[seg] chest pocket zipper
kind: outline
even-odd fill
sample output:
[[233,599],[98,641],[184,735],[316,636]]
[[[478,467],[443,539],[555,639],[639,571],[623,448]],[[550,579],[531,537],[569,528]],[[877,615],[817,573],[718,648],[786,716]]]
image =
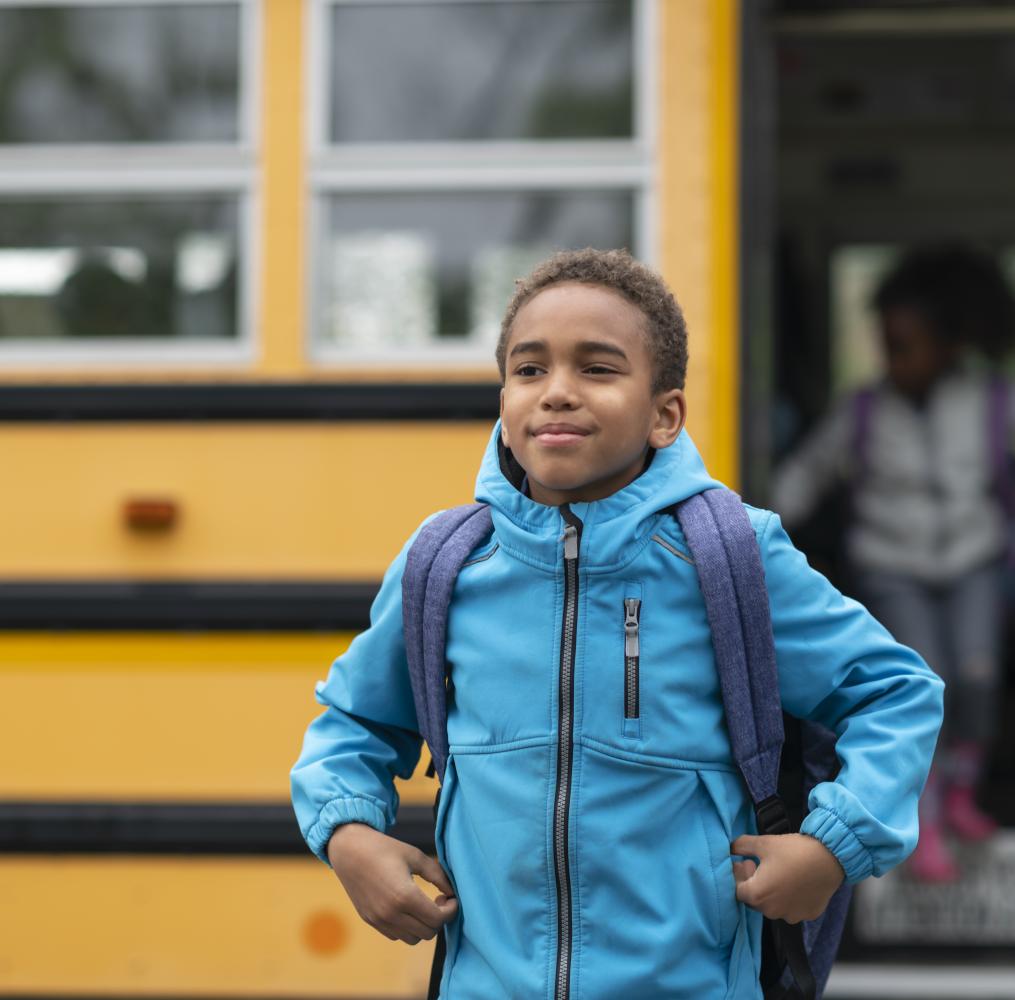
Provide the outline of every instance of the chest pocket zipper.
[[640,622],[641,600],[637,598],[624,598],[624,711],[623,734],[628,737],[641,737],[640,717]]

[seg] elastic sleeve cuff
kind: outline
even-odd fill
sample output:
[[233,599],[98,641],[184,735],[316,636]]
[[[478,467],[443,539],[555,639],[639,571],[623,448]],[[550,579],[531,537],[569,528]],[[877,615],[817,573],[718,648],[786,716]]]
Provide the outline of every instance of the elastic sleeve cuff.
[[327,845],[335,829],[342,824],[350,822],[362,822],[383,833],[388,829],[384,812],[373,800],[362,798],[345,798],[330,801],[322,810],[317,821],[306,835],[306,841],[312,852],[328,865]]
[[845,873],[847,883],[855,883],[876,873],[872,856],[852,831],[837,814],[825,808],[819,807],[810,812],[801,825],[800,833],[814,837],[834,855],[841,865]]

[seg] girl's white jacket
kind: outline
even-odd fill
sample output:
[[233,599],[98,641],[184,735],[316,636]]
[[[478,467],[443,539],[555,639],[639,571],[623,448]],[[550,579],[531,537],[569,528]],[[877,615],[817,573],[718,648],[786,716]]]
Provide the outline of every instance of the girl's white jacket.
[[[988,374],[962,369],[941,379],[920,409],[886,383],[876,386],[861,457],[857,453],[857,420],[854,396],[845,397],[781,466],[773,482],[772,504],[790,530],[812,512],[823,495],[833,487],[852,490],[852,520],[847,538],[847,554],[858,570],[898,573],[933,583],[949,581],[1003,554],[1007,547],[1006,516],[994,485],[995,469],[990,456],[989,431],[990,380]],[[1009,404],[1008,429],[1013,424]]]

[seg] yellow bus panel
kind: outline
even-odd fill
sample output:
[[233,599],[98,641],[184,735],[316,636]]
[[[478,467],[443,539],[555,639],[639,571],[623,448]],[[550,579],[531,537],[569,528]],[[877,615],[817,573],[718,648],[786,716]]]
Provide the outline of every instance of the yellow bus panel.
[[[203,577],[253,577],[259,579],[379,579],[402,544],[425,516],[441,508],[472,501],[476,474],[493,422],[444,423],[232,424],[41,424],[0,426],[0,451],[5,457],[4,489],[0,493],[0,576],[10,579],[189,579]],[[128,527],[125,505],[138,500],[168,500],[177,506],[176,524],[163,529]]]
[[[314,686],[352,639],[351,634],[298,634],[74,633],[70,634],[0,633],[0,796],[6,800],[189,801],[289,801],[288,770],[298,755],[305,726],[324,709],[314,701]],[[421,773],[430,759],[424,749],[416,779],[399,785],[403,803],[432,804],[436,784]]]
[[434,944],[425,941],[416,946],[389,940],[360,920],[337,880],[317,859],[167,858],[53,856],[0,858],[0,994],[133,997],[197,994],[239,997],[320,996],[415,998],[425,995]]

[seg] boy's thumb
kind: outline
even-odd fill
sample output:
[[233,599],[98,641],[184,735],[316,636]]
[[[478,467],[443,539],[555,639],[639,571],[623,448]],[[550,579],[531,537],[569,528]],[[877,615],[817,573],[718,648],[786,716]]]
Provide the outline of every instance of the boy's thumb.
[[761,837],[745,834],[737,838],[731,845],[731,854],[746,857],[761,857],[762,851]]
[[440,890],[449,898],[455,897],[455,891],[442,867],[437,860],[420,851],[413,869],[414,873],[418,874]]
[[442,893],[435,896],[434,903],[442,910],[450,909],[452,913],[459,903],[455,897],[449,897]]
[[738,884],[747,880],[753,876],[757,870],[757,866],[753,860],[738,861],[733,863],[733,870],[735,881]]

